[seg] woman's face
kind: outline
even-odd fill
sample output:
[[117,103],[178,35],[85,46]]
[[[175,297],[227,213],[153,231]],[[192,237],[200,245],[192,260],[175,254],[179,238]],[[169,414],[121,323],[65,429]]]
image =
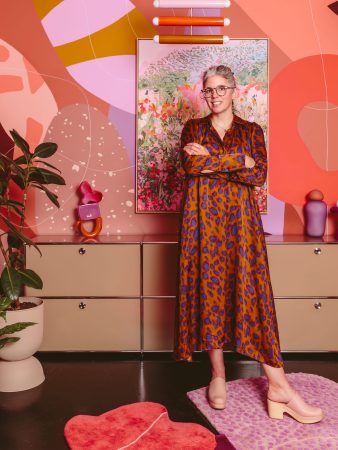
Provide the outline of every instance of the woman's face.
[[[223,76],[215,75],[208,78],[207,79],[204,87],[204,91],[208,89],[212,89],[212,92],[208,92],[210,96],[204,96],[208,106],[212,113],[217,114],[223,113],[228,110],[232,110],[232,101],[235,95],[235,88],[223,90],[225,89],[223,88],[232,87],[229,81],[222,77]],[[218,88],[219,94],[214,88]],[[225,95],[218,95],[223,93]]]

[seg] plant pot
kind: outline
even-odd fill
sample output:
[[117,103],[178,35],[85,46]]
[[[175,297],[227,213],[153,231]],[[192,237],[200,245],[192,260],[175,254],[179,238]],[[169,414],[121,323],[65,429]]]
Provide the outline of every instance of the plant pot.
[[15,392],[30,389],[42,383],[45,378],[41,364],[37,359],[32,356],[39,348],[41,344],[43,336],[43,300],[33,297],[21,297],[20,302],[28,301],[36,303],[37,307],[15,311],[7,311],[6,316],[6,325],[18,322],[35,322],[36,324],[25,329],[17,333],[10,335],[20,337],[19,341],[5,345],[0,351],[0,392]]

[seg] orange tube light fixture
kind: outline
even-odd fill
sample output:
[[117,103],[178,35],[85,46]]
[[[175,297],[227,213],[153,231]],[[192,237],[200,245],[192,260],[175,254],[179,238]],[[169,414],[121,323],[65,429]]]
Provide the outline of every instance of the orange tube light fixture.
[[230,7],[230,0],[154,0],[153,5],[156,8],[225,8]]
[[159,17],[154,17],[152,22],[154,26],[228,26],[230,23],[230,19],[221,17],[195,17],[173,16],[163,16]]
[[224,35],[156,35],[153,39],[155,43],[164,44],[224,44],[229,41],[229,37]]

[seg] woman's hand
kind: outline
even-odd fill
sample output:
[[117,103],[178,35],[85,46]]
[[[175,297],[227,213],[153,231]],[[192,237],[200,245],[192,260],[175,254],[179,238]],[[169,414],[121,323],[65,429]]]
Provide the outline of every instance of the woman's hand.
[[188,143],[183,149],[187,154],[192,155],[210,155],[209,151],[203,146],[197,143],[193,143]]
[[[183,149],[188,155],[197,156],[203,155],[208,156],[210,156],[210,154],[208,150],[203,146],[197,143],[188,143]],[[214,171],[205,169],[206,170],[202,170],[201,173],[214,173],[212,172]]]
[[248,168],[253,168],[255,166],[255,162],[254,159],[249,156],[245,155],[245,167]]

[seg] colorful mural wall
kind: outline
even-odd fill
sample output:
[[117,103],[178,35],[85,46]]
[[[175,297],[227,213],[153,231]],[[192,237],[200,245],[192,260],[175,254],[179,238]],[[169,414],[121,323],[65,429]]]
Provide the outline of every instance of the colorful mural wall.
[[[94,188],[104,192],[101,207],[104,234],[146,234],[175,233],[178,228],[178,214],[135,214],[135,106],[136,84],[136,38],[150,38],[157,33],[180,34],[179,28],[154,29],[152,19],[159,11],[154,9],[152,0],[24,0],[2,1],[0,20],[0,93],[1,151],[9,152],[8,131],[15,128],[34,146],[45,140],[57,142],[59,150],[55,157],[55,165],[61,169],[67,184],[56,189],[61,205],[59,211],[44,200],[44,194],[37,192],[31,202],[29,228],[33,234],[70,234],[74,233],[75,209],[78,204],[77,188],[83,179],[89,181]],[[303,233],[303,207],[305,194],[315,188],[323,191],[326,201],[331,207],[338,199],[338,87],[337,81],[338,17],[324,0],[288,0],[278,3],[267,0],[233,0],[231,8],[216,12],[232,19],[225,33],[234,38],[270,38],[269,147],[269,209],[263,220],[265,231],[275,234],[289,233],[296,234]],[[161,14],[189,14],[186,10],[162,10]],[[333,219],[328,218],[327,234],[333,233]]]

